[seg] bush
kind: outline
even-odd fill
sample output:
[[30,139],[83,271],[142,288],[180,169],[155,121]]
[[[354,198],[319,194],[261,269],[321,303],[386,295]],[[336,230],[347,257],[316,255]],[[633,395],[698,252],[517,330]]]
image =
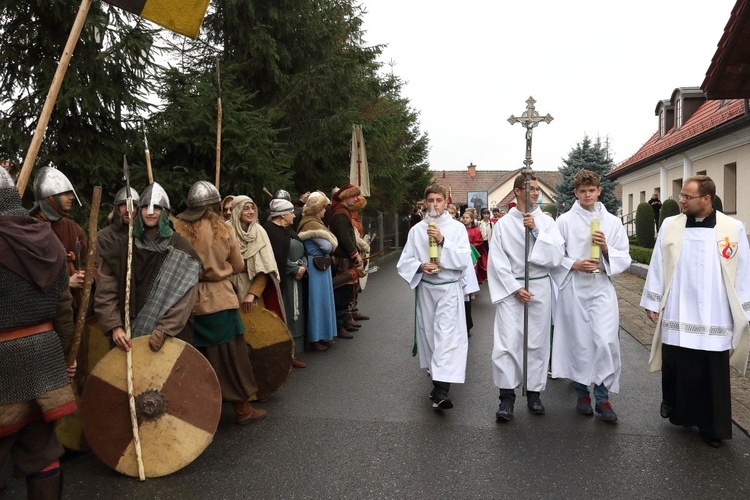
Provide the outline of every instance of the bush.
[[542,206],[542,211],[551,213],[553,218],[556,219],[557,217],[557,206],[554,204],[546,204]]
[[641,263],[649,265],[653,250],[652,248],[646,248],[634,245],[630,245],[630,255],[632,260]]
[[647,248],[653,248],[655,240],[655,225],[654,212],[650,205],[646,202],[642,202],[637,206],[635,222],[637,242],[639,246]]
[[660,227],[665,218],[680,214],[681,210],[677,201],[672,199],[668,199],[663,202],[660,213],[659,222],[659,227]]
[[723,204],[721,198],[717,195],[714,196],[713,204],[713,208],[718,212],[724,212],[723,209]]

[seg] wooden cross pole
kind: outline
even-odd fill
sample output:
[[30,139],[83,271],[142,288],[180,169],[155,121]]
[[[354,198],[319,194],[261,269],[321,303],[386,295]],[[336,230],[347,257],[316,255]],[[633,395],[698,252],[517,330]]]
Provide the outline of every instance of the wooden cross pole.
[[[531,165],[533,164],[532,155],[532,142],[533,130],[542,120],[548,124],[554,119],[550,114],[542,117],[536,110],[534,105],[536,101],[531,96],[526,101],[527,105],[526,110],[518,117],[511,115],[508,119],[510,124],[520,123],[526,130],[526,152],[524,162],[524,168],[522,172],[525,178],[524,186],[525,188],[525,208],[526,212],[530,212],[530,184],[532,172]],[[524,302],[524,309],[523,373],[523,396],[527,395],[528,369],[528,303]],[[524,289],[528,291],[529,287],[529,264],[530,242],[531,229],[525,228],[525,256]]]

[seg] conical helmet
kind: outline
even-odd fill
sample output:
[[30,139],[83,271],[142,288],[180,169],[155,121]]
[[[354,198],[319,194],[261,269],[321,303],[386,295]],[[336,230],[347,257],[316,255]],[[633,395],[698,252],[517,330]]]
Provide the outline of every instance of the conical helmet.
[[[127,187],[123,187],[116,193],[113,204],[116,206],[127,202]],[[132,198],[134,206],[138,206],[139,199],[139,195],[137,191],[131,187],[130,190],[130,194]]]
[[273,197],[275,199],[284,199],[290,202],[292,201],[291,198],[290,193],[287,191],[282,189],[278,189],[280,190],[277,190]]
[[80,207],[81,203],[73,186],[67,177],[57,169],[53,167],[42,167],[37,174],[34,180],[34,195],[36,200],[40,201],[49,197],[72,191]]
[[145,188],[139,199],[138,206],[141,207],[147,206],[148,208],[147,214],[152,215],[154,212],[154,206],[158,206],[164,209],[170,210],[170,203],[169,198],[166,192],[160,184],[154,182],[154,183]]
[[187,204],[189,208],[196,208],[210,205],[221,202],[221,197],[217,188],[211,183],[207,181],[198,181],[190,188],[187,199]]
[[0,166],[0,188],[15,188],[15,183],[12,177],[8,171],[4,168]]

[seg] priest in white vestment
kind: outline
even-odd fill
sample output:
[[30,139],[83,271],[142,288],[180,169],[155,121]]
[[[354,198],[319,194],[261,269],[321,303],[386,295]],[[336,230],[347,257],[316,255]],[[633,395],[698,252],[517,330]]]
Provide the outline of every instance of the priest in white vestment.
[[[552,218],[546,216],[536,204],[539,194],[539,188],[535,177],[530,182],[530,211],[526,212],[525,180],[523,174],[515,178],[514,189],[518,204],[494,225],[490,246],[488,266],[488,282],[492,301],[496,306],[492,360],[493,364],[493,381],[500,391],[500,406],[496,415],[496,421],[509,421],[514,415],[515,389],[524,385],[523,353],[524,349],[524,303],[528,305],[527,406],[533,414],[541,415],[546,411],[540,399],[540,393],[546,386],[549,359],[552,294],[550,282],[550,268],[559,265],[563,256],[563,242]],[[524,289],[525,259],[525,228],[531,229],[529,257],[529,290]]]
[[731,418],[730,365],[744,375],[747,366],[750,331],[747,324],[750,317],[750,259],[746,229],[741,222],[714,210],[712,204],[716,186],[709,177],[701,175],[687,179],[680,193],[681,215],[664,219],[653,253],[641,301],[650,319],[657,325],[649,365],[651,371],[662,370],[662,391],[661,416],[680,426],[697,426],[704,441],[712,447],[718,447],[722,440],[731,438]]
[[[432,185],[427,188],[425,194],[425,205],[428,210],[435,209],[434,227],[430,227],[431,218],[427,217],[412,227],[397,266],[398,272],[416,292],[416,344],[421,368],[428,369],[433,381],[433,390],[429,395],[435,409],[449,409],[454,406],[448,395],[451,383],[464,383],[465,377],[468,345],[462,281],[468,269],[473,272],[470,245],[465,227],[446,212],[446,192],[442,186]],[[434,237],[438,244],[438,264],[431,263],[429,253],[429,237]]]
[[[570,210],[558,218],[557,225],[565,242],[565,255],[561,266],[551,272],[559,290],[554,321],[555,327],[552,350],[552,378],[569,378],[573,381],[577,397],[576,410],[583,415],[593,415],[589,387],[593,385],[596,412],[607,422],[616,422],[618,418],[609,401],[609,392],[617,393],[620,389],[621,361],[619,339],[619,312],[616,292],[610,278],[629,269],[631,263],[628,236],[620,219],[609,213],[598,199],[601,193],[600,176],[583,168],[573,179],[576,201]],[[598,246],[599,258],[592,258],[592,245]],[[599,224],[599,230],[591,231],[592,220]]]

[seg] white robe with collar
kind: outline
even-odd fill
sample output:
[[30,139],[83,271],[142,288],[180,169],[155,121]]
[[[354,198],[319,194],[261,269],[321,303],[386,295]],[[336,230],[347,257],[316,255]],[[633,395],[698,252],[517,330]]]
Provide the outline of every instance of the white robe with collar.
[[585,385],[602,384],[611,392],[619,393],[621,368],[619,337],[619,311],[616,291],[609,277],[627,271],[631,263],[627,233],[619,218],[607,212],[603,205],[597,201],[594,209],[600,216],[600,229],[605,235],[609,253],[601,255],[600,275],[571,270],[575,261],[589,258],[591,241],[589,212],[576,201],[571,210],[558,218],[557,225],[565,242],[565,256],[561,266],[552,271],[552,276],[559,288],[552,351],[552,376],[556,378],[567,378]]
[[[514,207],[494,225],[490,246],[488,265],[488,282],[492,301],[496,306],[492,360],[493,364],[493,379],[496,386],[503,389],[514,389],[523,385],[523,370],[524,304],[514,295],[524,285],[525,263],[525,230],[523,226],[523,214]],[[559,265],[563,257],[563,241],[555,225],[554,220],[535,207],[532,212],[538,232],[537,237],[530,237],[529,268],[529,290],[534,296],[528,306],[528,346],[527,387],[529,391],[540,391],[546,388],[550,330],[552,297],[549,274],[550,268]]]
[[416,292],[416,338],[421,368],[429,369],[433,380],[451,383],[464,383],[468,346],[462,280],[467,272],[474,272],[471,257],[471,251],[466,228],[445,212],[436,222],[444,238],[439,250],[440,274],[426,274],[419,270],[422,264],[429,261],[428,221],[424,219],[410,229],[408,238],[397,265],[398,272]]

